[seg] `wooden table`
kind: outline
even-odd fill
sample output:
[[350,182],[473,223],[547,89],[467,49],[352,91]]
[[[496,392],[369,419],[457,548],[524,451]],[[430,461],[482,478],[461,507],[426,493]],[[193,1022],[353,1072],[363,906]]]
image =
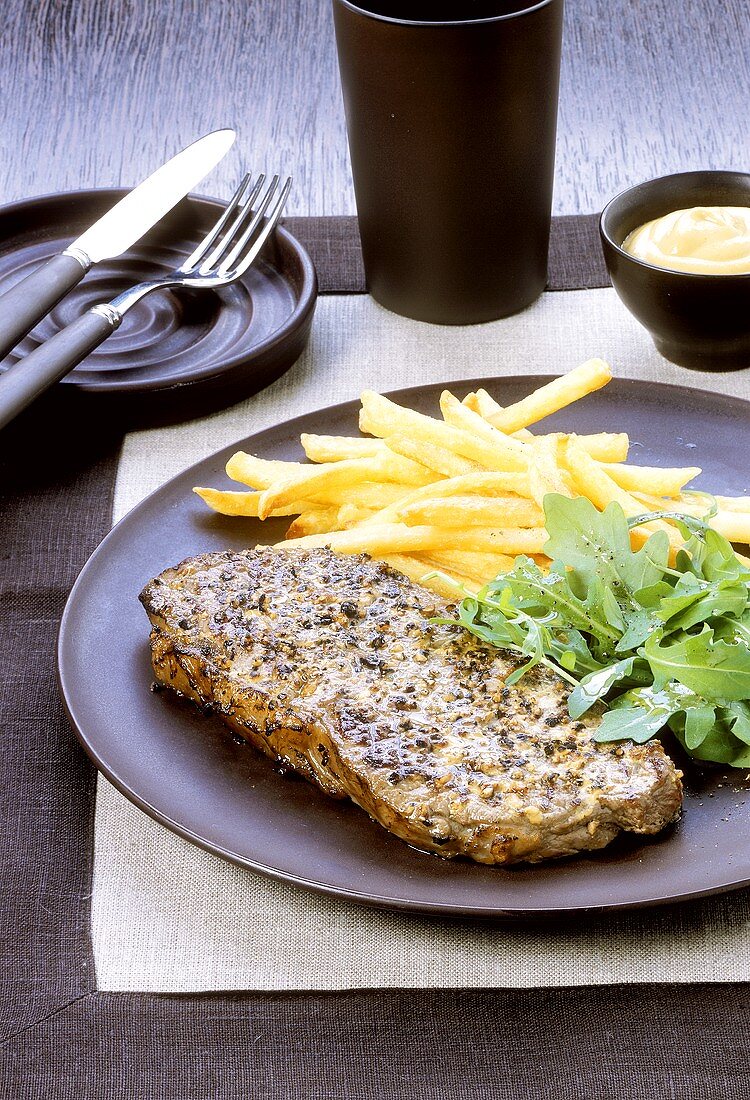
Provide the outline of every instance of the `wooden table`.
[[[133,184],[178,149],[212,128],[231,124],[239,130],[239,144],[203,186],[207,193],[229,195],[242,166],[293,172],[296,181],[288,213],[350,213],[354,209],[329,0],[4,0],[0,58],[0,102],[4,103],[0,142],[0,202],[72,188]],[[748,169],[747,100],[750,65],[748,0],[568,0],[561,93],[555,211],[565,213],[596,211],[617,189],[665,171],[704,167]]]

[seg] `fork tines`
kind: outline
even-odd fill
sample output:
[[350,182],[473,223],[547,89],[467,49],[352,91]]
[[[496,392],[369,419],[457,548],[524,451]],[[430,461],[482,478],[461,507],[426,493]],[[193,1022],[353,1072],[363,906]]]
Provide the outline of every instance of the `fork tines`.
[[241,276],[255,260],[279,220],[290,191],[292,180],[289,176],[278,192],[280,177],[275,174],[259,202],[257,202],[267,177],[261,172],[247,195],[251,177],[248,172],[244,177],[222,216],[182,266],[182,273],[200,276],[215,276],[222,279],[233,280]]

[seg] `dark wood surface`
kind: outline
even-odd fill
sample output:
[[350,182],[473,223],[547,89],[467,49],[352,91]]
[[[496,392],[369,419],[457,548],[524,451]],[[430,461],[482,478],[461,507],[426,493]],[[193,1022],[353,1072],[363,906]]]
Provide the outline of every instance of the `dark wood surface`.
[[[80,187],[133,184],[182,146],[209,129],[229,124],[239,129],[239,144],[203,186],[204,193],[229,194],[242,164],[293,172],[296,182],[289,213],[342,213],[354,210],[329,0],[3,0],[0,42],[0,202]],[[557,213],[595,211],[620,187],[666,171],[702,167],[750,168],[746,107],[750,75],[750,0],[567,0],[555,205]]]

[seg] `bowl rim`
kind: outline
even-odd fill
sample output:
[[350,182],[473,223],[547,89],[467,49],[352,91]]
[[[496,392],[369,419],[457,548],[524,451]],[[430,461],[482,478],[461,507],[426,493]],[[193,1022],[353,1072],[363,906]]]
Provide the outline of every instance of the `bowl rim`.
[[750,173],[731,169],[699,169],[667,174],[651,178],[622,189],[606,203],[599,217],[599,230],[601,238],[628,262],[649,271],[659,272],[675,277],[679,276],[684,279],[702,281],[719,279],[725,281],[730,279],[745,280],[750,279],[750,272],[740,273],[714,273],[688,272],[649,263],[634,256],[623,248],[614,238],[606,227],[605,221],[614,206],[632,192],[649,184],[664,183],[671,181],[684,180],[689,177],[742,177],[747,180],[750,194]]

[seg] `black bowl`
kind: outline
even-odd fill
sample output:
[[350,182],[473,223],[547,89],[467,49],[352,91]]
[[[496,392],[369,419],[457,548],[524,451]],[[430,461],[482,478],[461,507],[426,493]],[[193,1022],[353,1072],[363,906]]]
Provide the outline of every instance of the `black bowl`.
[[650,333],[659,352],[667,359],[681,366],[707,371],[723,371],[750,367],[750,274],[730,275],[695,274],[664,269],[639,260],[624,251],[621,245],[629,233],[644,223],[675,210],[697,206],[750,206],[750,174],[725,171],[699,171],[669,175],[643,183],[616,196],[605,207],[600,219],[600,231],[605,260],[615,290],[625,305]]

